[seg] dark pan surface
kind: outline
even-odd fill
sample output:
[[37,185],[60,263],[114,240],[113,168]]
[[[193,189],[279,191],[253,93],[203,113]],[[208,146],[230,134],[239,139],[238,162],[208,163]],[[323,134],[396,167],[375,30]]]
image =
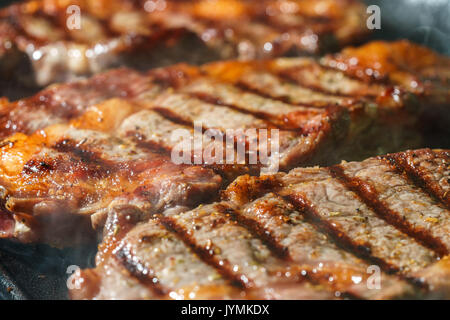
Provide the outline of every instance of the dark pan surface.
[[[95,245],[78,248],[60,250],[44,245],[24,245],[4,240],[0,240],[0,299],[67,299],[67,289],[68,267],[74,265],[81,268],[93,266],[96,249]],[[416,42],[430,47],[444,54],[450,55],[450,0],[365,0],[369,4],[375,4],[381,6],[382,29],[376,32],[372,38],[391,40],[402,38],[407,38]],[[2,0],[0,6],[5,6],[13,2]]]
[[25,245],[4,240],[0,242],[0,299],[68,299],[66,282],[71,270],[70,266],[77,266],[81,268],[89,267],[93,267],[96,250],[96,245],[76,248],[70,248],[62,250],[52,248],[46,245]]

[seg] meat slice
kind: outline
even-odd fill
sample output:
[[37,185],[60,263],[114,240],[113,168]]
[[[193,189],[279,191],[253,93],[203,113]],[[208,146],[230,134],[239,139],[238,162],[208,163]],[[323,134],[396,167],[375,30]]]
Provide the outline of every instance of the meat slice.
[[[213,60],[234,58],[245,59],[266,58],[292,54],[318,53],[358,41],[368,33],[365,23],[365,6],[356,0],[316,0],[305,3],[268,1],[248,1],[222,0],[166,1],[156,2],[123,0],[105,1],[78,1],[71,6],[61,1],[38,0],[31,3],[23,2],[6,7],[0,11],[0,40],[2,44],[1,60],[2,74],[26,84],[42,86],[55,82],[93,74],[111,68],[125,65],[141,69],[181,62],[202,63]],[[14,72],[20,67],[20,72]]]
[[[108,250],[120,253],[126,240],[129,248],[135,248],[140,241],[131,238],[137,232],[152,231],[156,222],[161,229],[172,234],[195,254],[200,260],[188,268],[193,272],[207,264],[220,274],[220,284],[199,284],[197,276],[175,270],[169,277],[180,276],[184,287],[198,286],[198,292],[210,292],[212,297],[217,298],[217,292],[222,292],[221,298],[234,298],[228,285],[237,290],[241,298],[296,299],[295,291],[302,297],[319,297],[314,293],[318,288],[328,296],[367,299],[420,298],[448,298],[448,252],[442,250],[450,243],[442,231],[448,218],[444,203],[438,198],[433,200],[419,180],[411,178],[387,160],[405,158],[412,153],[423,156],[423,169],[428,165],[431,154],[434,161],[448,166],[448,151],[423,149],[373,158],[360,162],[352,162],[326,168],[298,168],[289,172],[255,177],[244,175],[232,182],[222,194],[222,200],[213,204],[201,205],[192,210],[172,209],[153,215],[151,222],[141,222],[142,213],[134,214],[128,212],[137,206],[124,200],[109,207],[108,219],[113,223],[106,228],[103,248],[98,255],[98,266],[74,276],[74,280],[84,284],[85,288],[71,290],[74,298],[109,298],[101,292],[113,291],[123,281],[116,278],[117,266],[113,266],[113,277],[104,269],[104,265],[112,266],[117,257],[111,257]],[[140,270],[150,270],[160,260],[133,250],[132,260],[144,266]],[[421,224],[417,218],[419,201],[421,205],[420,213],[427,215],[439,212],[440,224]],[[165,261],[158,269],[171,267],[179,271],[184,265]],[[397,218],[400,207],[408,209],[403,224]],[[129,213],[124,224],[117,216],[117,208]],[[137,281],[132,268],[128,267],[128,273],[122,275]],[[175,298],[180,296],[168,294],[149,298]],[[132,288],[148,287],[142,279]],[[163,241],[164,237],[157,236],[154,242]],[[170,290],[177,287],[172,284],[163,290]],[[442,243],[444,247],[435,246],[433,241]],[[193,295],[180,297],[188,299],[198,297]],[[384,181],[382,188],[377,181]],[[221,281],[227,281],[225,288]],[[94,292],[90,296],[84,292]]]

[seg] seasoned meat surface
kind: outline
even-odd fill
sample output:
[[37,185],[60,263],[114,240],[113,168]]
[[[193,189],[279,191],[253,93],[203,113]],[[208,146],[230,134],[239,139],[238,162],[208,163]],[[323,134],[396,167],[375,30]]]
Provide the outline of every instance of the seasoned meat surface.
[[[73,276],[80,288],[71,290],[72,297],[77,299],[148,298],[156,299],[237,298],[258,299],[337,298],[382,299],[405,298],[448,298],[450,273],[448,261],[450,241],[448,237],[449,217],[450,212],[447,203],[429,192],[442,192],[433,183],[414,179],[411,175],[428,176],[435,172],[429,167],[430,159],[444,166],[449,166],[449,150],[421,149],[367,159],[362,162],[346,162],[329,167],[298,168],[285,173],[255,177],[244,175],[233,181],[222,194],[222,200],[187,211],[167,211],[156,214],[148,221],[138,222],[142,214],[137,206],[123,202],[117,206],[111,206],[105,230],[105,237],[98,255],[96,268],[84,270]],[[389,160],[405,158],[413,154],[420,169],[406,169],[405,164]],[[125,281],[130,285],[128,290],[121,290]],[[442,178],[449,179],[448,172],[441,172]],[[198,277],[198,272],[205,272],[203,277]]]
[[[342,160],[361,160],[369,155],[421,146],[421,133],[416,129],[421,123],[421,115],[430,108],[426,102],[438,99],[438,89],[447,86],[445,67],[436,70],[436,80],[425,80],[421,91],[410,89],[402,82],[359,79],[340,70],[331,68],[312,58],[282,58],[267,61],[214,63],[197,67],[181,64],[142,73],[126,69],[117,69],[79,81],[51,86],[32,97],[13,102],[0,100],[0,178],[2,211],[0,237],[64,244],[83,240],[82,232],[92,233],[91,223],[98,231],[103,226],[111,203],[122,201],[135,201],[148,217],[169,209],[191,208],[202,202],[206,203],[218,198],[220,189],[242,174],[255,175],[289,170],[297,166],[334,164]],[[409,154],[388,160],[404,165],[406,171],[413,171],[418,166],[439,168],[433,175],[421,173],[415,178],[427,185],[429,194],[448,203],[448,185],[442,177],[448,170],[430,155],[421,153],[417,161]],[[437,228],[432,234],[444,236],[445,230]],[[422,48],[410,44],[410,50],[421,52]],[[432,219],[441,212],[434,206]],[[445,246],[441,241],[435,244],[443,250]],[[422,199],[431,207],[431,199]],[[415,190],[405,188],[406,195]],[[397,47],[403,42],[389,44]],[[418,209],[410,207],[417,216]],[[393,269],[406,267],[400,264]],[[69,228],[70,223],[77,227]]]

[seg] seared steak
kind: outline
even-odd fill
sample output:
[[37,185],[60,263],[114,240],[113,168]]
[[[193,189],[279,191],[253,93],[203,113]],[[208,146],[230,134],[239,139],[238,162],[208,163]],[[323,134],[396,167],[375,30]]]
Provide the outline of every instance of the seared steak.
[[[28,241],[44,241],[62,244],[86,238],[79,230],[90,231],[89,218],[96,229],[103,226],[109,206],[115,201],[136,201],[148,215],[170,209],[191,207],[218,197],[218,190],[242,174],[256,175],[262,172],[285,171],[300,165],[331,165],[343,159],[356,160],[385,151],[391,152],[420,145],[421,134],[414,128],[427,108],[427,101],[447,100],[441,89],[448,86],[447,68],[435,69],[435,78],[416,83],[421,89],[417,91],[401,83],[360,80],[324,66],[312,58],[284,58],[257,62],[222,62],[197,67],[178,65],[142,73],[126,69],[113,70],[85,80],[52,86],[33,97],[14,102],[2,101],[0,113],[0,178],[2,206],[0,236]],[[437,176],[421,175],[416,178],[430,184],[430,192],[437,192],[442,183]],[[423,48],[408,44],[393,42],[392,46],[407,45],[411,54]],[[397,161],[407,162],[411,171],[416,165],[405,158]],[[442,200],[448,196],[445,192],[435,195]],[[433,158],[429,160],[424,166],[434,165]],[[441,235],[443,231],[436,229],[434,236]],[[390,48],[388,44],[373,44],[379,46]],[[444,58],[429,54],[438,61]]]
[[[139,223],[142,213],[138,206],[124,202],[110,208],[104,239],[97,257],[97,268],[80,271],[74,276],[79,288],[71,291],[72,297],[93,299],[136,298],[166,299],[175,298],[256,298],[279,299],[348,297],[369,299],[449,297],[450,266],[448,260],[450,244],[450,212],[447,203],[433,193],[442,194],[444,188],[426,181],[420,182],[411,176],[433,176],[435,172],[448,183],[449,151],[426,149],[371,158],[362,162],[347,162],[327,168],[298,168],[286,173],[257,177],[241,176],[222,193],[222,201],[183,212],[168,211],[154,215],[150,220]],[[415,164],[422,169],[405,171],[404,165],[391,159],[403,159],[410,156],[416,158]],[[372,287],[374,267],[381,270],[379,288]]]
[[[112,67],[127,65],[140,69],[171,64],[177,62],[203,63],[208,61],[233,58],[248,59],[273,57],[287,54],[314,53],[355,42],[366,34],[364,5],[354,0],[316,0],[307,2],[254,0],[180,1],[85,0],[70,2],[49,0],[40,0],[15,4],[0,11],[1,71],[5,79],[15,77],[21,82],[41,86],[55,82],[93,74]],[[77,12],[73,5],[78,6],[81,19],[76,16]]]

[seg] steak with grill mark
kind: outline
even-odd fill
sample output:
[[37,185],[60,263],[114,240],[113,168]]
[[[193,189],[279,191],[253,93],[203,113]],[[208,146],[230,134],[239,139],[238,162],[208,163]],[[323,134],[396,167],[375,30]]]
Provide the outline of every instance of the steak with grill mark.
[[[418,70],[417,84],[421,89],[408,88],[407,83],[394,79],[359,79],[350,72],[351,77],[312,58],[284,58],[257,62],[224,62],[195,67],[182,64],[141,73],[125,69],[114,70],[85,80],[52,86],[33,97],[13,102],[2,101],[0,112],[1,160],[0,184],[2,188],[1,236],[26,241],[69,243],[73,240],[63,221],[71,221],[90,234],[89,218],[96,229],[101,229],[105,221],[108,207],[115,200],[125,198],[140,202],[149,215],[173,208],[191,207],[218,198],[218,191],[241,174],[258,174],[262,171],[278,170],[285,171],[300,165],[334,164],[342,159],[357,160],[384,150],[394,151],[419,145],[420,134],[414,129],[422,113],[427,111],[426,102],[438,100],[440,88],[448,86],[446,67],[434,70],[433,78],[425,79],[435,64],[427,64],[427,73]],[[418,172],[414,179],[427,186],[427,206],[432,198],[447,199],[446,168],[431,158],[423,166],[438,166],[439,170],[433,175]],[[442,255],[447,250],[442,240],[444,229],[436,226],[424,233],[424,239],[432,239]],[[407,43],[370,44],[368,50],[376,51],[391,46],[409,46],[408,54],[423,53],[423,48]],[[383,160],[386,167],[397,161],[412,176],[417,165],[405,158]],[[175,164],[173,156],[186,144],[191,146],[180,165]],[[267,138],[255,136],[256,129],[267,129]],[[405,234],[415,234],[409,228],[412,222],[404,220]],[[269,140],[279,142],[279,150],[272,150]],[[419,102],[417,111],[412,108],[412,95]],[[83,240],[77,228],[73,228],[76,240]],[[436,64],[444,58],[430,53]],[[239,160],[239,147],[245,151],[244,158]],[[435,216],[443,210],[439,207],[433,207]],[[187,141],[174,132],[187,134]],[[249,164],[250,156],[257,160],[255,164]],[[257,140],[256,149],[248,150]],[[374,203],[367,203],[368,207],[374,208]],[[400,264],[392,269],[403,269]],[[250,135],[242,133],[249,128]]]
[[[204,63],[213,60],[237,58],[242,59],[268,58],[291,54],[317,53],[356,42],[368,33],[365,23],[365,6],[356,0],[316,0],[303,3],[293,3],[287,6],[275,1],[239,1],[221,0],[212,2],[200,0],[178,2],[170,0],[151,5],[144,1],[116,0],[76,1],[81,16],[78,22],[75,10],[67,13],[70,8],[65,2],[41,0],[10,5],[0,11],[0,40],[3,44],[1,55],[2,75],[40,86],[81,76],[91,75],[110,68],[126,65],[140,69],[166,65],[178,62]],[[19,67],[28,71],[15,73]]]
[[[286,173],[253,177],[245,175],[233,181],[222,194],[222,201],[185,211],[168,211],[154,215],[150,221],[139,222],[142,214],[138,206],[124,202],[119,206],[110,206],[104,240],[97,258],[97,268],[80,271],[73,279],[83,286],[70,292],[73,298],[88,298],[109,299],[117,297],[116,285],[120,289],[125,276],[133,283],[130,296],[122,291],[121,298],[136,298],[133,289],[138,288],[142,299],[146,294],[153,298],[169,299],[179,297],[189,299],[209,297],[232,298],[234,293],[243,298],[296,299],[295,292],[305,298],[319,298],[317,291],[330,296],[366,299],[415,298],[448,298],[450,273],[447,248],[450,242],[446,234],[440,232],[448,223],[449,210],[445,208],[445,203],[437,198],[431,200],[428,190],[402,170],[401,165],[389,163],[387,159],[404,158],[412,154],[424,156],[424,165],[415,172],[427,176],[434,173],[428,167],[429,159],[449,166],[447,151],[424,149],[388,155],[359,162],[351,162],[327,168],[299,168]],[[152,236],[137,238],[135,234],[151,234],[156,225],[171,235],[189,256],[188,260],[159,262],[167,256],[177,255],[180,250],[160,244],[167,236]],[[155,281],[149,284],[126,263],[115,264],[122,256],[122,248],[129,248],[129,261],[138,261],[143,267],[138,270],[149,269]],[[165,272],[166,268],[196,271],[207,267],[218,273],[215,277],[203,278],[181,272]],[[399,212],[399,206],[405,207],[406,227],[395,219]],[[416,203],[421,201],[424,225],[418,218]],[[373,280],[372,273],[379,269],[380,287]],[[141,249],[149,244],[159,244],[151,251]],[[439,218],[438,222],[426,221],[434,213]],[[180,284],[171,282],[172,277],[180,278]],[[382,188],[377,185],[378,181],[385,181]],[[156,282],[158,294],[152,294]],[[443,243],[443,248],[435,246],[436,242]],[[375,198],[382,206],[374,205]],[[201,259],[194,261],[191,256]],[[357,175],[358,184],[354,183]]]
[[448,178],[450,169],[446,164],[450,156],[450,154],[444,150],[440,150],[433,152],[429,152],[429,150],[422,150],[419,152],[410,151],[391,157],[386,158],[398,166],[407,173],[410,178],[416,181],[431,195],[439,199],[450,209],[450,182]]

